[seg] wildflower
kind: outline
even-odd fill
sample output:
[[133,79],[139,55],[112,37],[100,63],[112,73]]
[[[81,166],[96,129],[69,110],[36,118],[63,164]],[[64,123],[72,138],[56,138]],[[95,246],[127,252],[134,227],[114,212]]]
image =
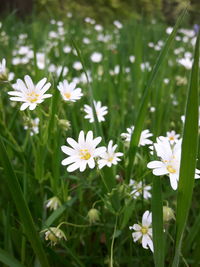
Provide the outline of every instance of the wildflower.
[[[153,169],[153,174],[157,176],[166,175],[170,176],[169,177],[171,186],[173,190],[176,190],[178,185],[179,175],[180,166],[181,154],[181,146],[182,140],[179,140],[173,147],[171,146],[169,141],[165,138],[157,138],[157,143],[154,144],[155,149],[157,153],[157,156],[161,158],[161,161],[152,161],[147,164],[147,168]],[[200,171],[196,169],[195,178],[200,178],[198,174]]]
[[7,76],[6,62],[5,57],[2,61],[1,63],[0,61],[0,81],[7,81],[8,75]]
[[46,229],[42,232],[45,232],[45,240],[49,240],[52,246],[56,245],[61,239],[67,240],[66,236],[62,230],[57,227],[51,227],[48,229]]
[[90,57],[91,61],[95,63],[97,63],[101,62],[102,58],[102,54],[98,52],[94,52]]
[[141,182],[142,181],[138,182],[137,182],[132,179],[130,179],[129,185],[131,189],[131,193],[130,194],[134,197],[132,198],[136,199],[141,195],[143,195],[144,199],[148,199],[151,198],[151,193],[149,191],[151,190],[151,186],[150,185],[146,185]]
[[[105,121],[105,120],[104,116],[108,113],[107,108],[107,106],[101,106],[101,102],[99,101],[94,101],[94,105],[98,121],[101,122],[101,121]],[[89,119],[89,122],[92,123],[94,122],[94,117],[92,108],[88,105],[84,105],[84,110],[86,113],[85,117],[83,118]]]
[[[153,135],[148,129],[141,131],[141,134],[139,142],[139,146],[143,146],[152,144],[153,143],[150,139],[149,141],[149,137],[153,136]],[[134,130],[134,126],[129,127],[131,128],[127,128],[127,133],[122,133],[121,136],[124,140],[126,144],[129,144]]]
[[91,209],[90,209],[87,215],[87,216],[89,220],[90,224],[92,224],[98,221],[99,221],[100,217],[99,219],[100,213],[97,209],[93,208]]
[[16,90],[14,91],[9,91],[8,94],[14,97],[9,98],[11,99],[9,100],[15,101],[24,102],[21,106],[20,110],[24,110],[29,107],[30,110],[34,110],[38,104],[43,103],[44,99],[48,98],[52,96],[51,94],[45,94],[45,93],[49,88],[51,85],[50,83],[46,83],[47,79],[48,78],[44,78],[41,80],[35,85],[34,85],[32,80],[30,76],[27,75],[24,77],[25,83],[20,79],[18,79],[16,84],[12,87]]
[[192,67],[192,63],[193,63],[192,59],[189,58],[189,57],[186,57],[179,59],[176,61],[187,69],[191,69]]
[[152,232],[152,226],[151,228],[152,222],[152,214],[148,210],[143,214],[142,219],[142,224],[134,224],[134,225],[129,227],[130,230],[134,230],[135,232],[132,233],[133,241],[135,242],[140,241],[138,242],[142,243],[143,248],[147,249],[150,248],[150,249],[153,253],[153,249]]
[[123,26],[121,22],[117,20],[116,20],[112,23],[119,29],[121,29]]
[[59,199],[57,199],[59,198],[55,196],[47,200],[46,208],[49,208],[51,210],[56,210],[60,205],[61,207],[61,203]]
[[77,61],[73,63],[73,68],[78,71],[82,69],[83,68],[81,62]]
[[106,151],[102,154],[100,155],[100,159],[98,160],[98,164],[100,169],[104,167],[104,166],[111,167],[111,165],[117,165],[118,161],[122,160],[119,157],[123,156],[123,153],[119,152],[116,153],[115,151],[117,147],[117,145],[114,145],[113,147],[113,141],[111,140],[108,145],[107,151]]
[[62,119],[58,119],[58,123],[60,126],[64,131],[68,131],[71,127],[71,125],[70,121]]
[[62,96],[65,101],[75,102],[80,99],[83,95],[81,89],[82,88],[76,88],[76,84],[75,82],[69,83],[68,84],[67,80],[64,80],[62,83],[61,81],[57,87],[59,90]]
[[30,135],[33,136],[34,134],[38,134],[39,132],[39,123],[40,119],[38,117],[34,119],[27,119],[25,123],[24,129],[27,130],[29,129],[30,131]]
[[71,138],[67,138],[67,141],[72,148],[71,148],[67,146],[62,146],[61,148],[64,153],[68,155],[68,157],[62,161],[62,165],[70,165],[67,169],[68,172],[72,172],[79,168],[82,173],[86,168],[87,164],[92,170],[95,166],[95,158],[98,157],[106,151],[106,147],[100,147],[96,148],[97,145],[101,142],[102,138],[100,137],[93,139],[93,132],[89,131],[86,136],[86,139],[83,131],[81,131],[78,138],[78,142]]
[[178,142],[179,140],[180,135],[179,134],[175,134],[177,133],[173,130],[171,132],[167,132],[167,139],[169,140],[170,144],[173,144]]
[[129,57],[129,61],[132,63],[136,62],[135,61],[135,56],[134,55],[130,55]]
[[166,222],[170,221],[171,219],[175,219],[174,213],[173,209],[167,206],[163,206],[163,221]]

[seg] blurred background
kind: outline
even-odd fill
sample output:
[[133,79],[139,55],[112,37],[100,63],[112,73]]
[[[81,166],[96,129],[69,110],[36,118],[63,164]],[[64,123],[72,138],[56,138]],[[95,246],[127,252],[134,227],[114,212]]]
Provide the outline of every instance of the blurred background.
[[156,20],[166,21],[169,24],[173,24],[179,14],[189,2],[189,14],[190,14],[188,22],[190,24],[200,24],[200,0],[125,0],[1,0],[0,10],[1,16],[5,16],[10,12],[16,13],[19,17],[23,18],[30,14],[36,14],[34,15],[53,17],[66,16],[66,12],[72,12],[74,16],[79,18],[89,16],[96,19],[97,21],[107,23],[115,18],[124,19],[134,18],[139,19],[144,17],[151,19],[156,18]]

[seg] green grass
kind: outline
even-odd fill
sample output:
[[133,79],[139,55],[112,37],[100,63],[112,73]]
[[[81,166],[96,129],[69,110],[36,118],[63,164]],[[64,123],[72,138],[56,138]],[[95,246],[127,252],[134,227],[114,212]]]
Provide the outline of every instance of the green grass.
[[[199,41],[195,42],[194,37],[188,37],[180,31],[184,24],[185,11],[179,18],[171,35],[166,34],[167,25],[159,22],[128,20],[120,30],[113,25],[106,25],[100,33],[94,29],[95,25],[90,24],[79,18],[63,18],[58,24],[35,17],[26,22],[19,21],[13,14],[4,19],[0,31],[0,59],[6,58],[8,71],[14,73],[14,80],[0,83],[0,199],[0,260],[4,266],[125,266],[171,266],[174,257],[173,266],[199,266],[199,203],[198,180],[194,182],[194,169],[199,167],[198,159],[198,57]],[[65,156],[61,149],[61,145],[67,145],[66,138],[70,137],[76,140],[81,130],[85,132],[92,130],[95,137],[102,136],[101,145],[107,146],[110,140],[119,145],[117,151],[125,153],[121,161],[110,168],[106,167],[100,170],[96,167],[92,169],[87,168],[84,172],[76,171],[69,173],[61,163]],[[155,155],[151,155],[148,146],[138,146],[141,132],[148,128],[153,135],[151,139],[155,143],[158,136],[166,136],[167,131],[175,130],[183,139],[179,186],[177,191],[172,190],[167,176],[154,176],[146,164],[152,160],[159,160]],[[10,101],[7,93],[18,78],[23,79],[25,75],[30,75],[35,83],[44,77],[52,84],[49,91],[53,96],[37,106],[35,110],[19,111],[20,103]],[[133,242],[132,233],[128,227],[141,222],[143,213],[147,210],[151,211],[153,219],[153,231],[154,255],[150,250],[143,249],[139,242]],[[65,79],[70,82],[75,78],[80,80],[76,85],[82,89],[83,97],[75,103],[68,103],[63,100],[57,88],[58,83]],[[105,121],[99,123],[96,114],[94,123],[89,123],[83,110],[84,103],[90,105],[94,111],[93,100],[101,101],[103,106],[108,106],[108,113],[105,117]],[[139,190],[139,197],[133,198],[129,184],[130,179],[152,186],[152,199],[146,199]],[[45,238],[44,229],[48,229],[54,238],[51,228],[59,226],[67,237],[67,241],[61,239],[54,247]],[[31,136],[29,130],[24,130],[25,120],[36,117],[40,119],[39,133]],[[176,61],[189,51],[194,59],[192,70],[186,69]],[[27,63],[15,64],[14,60],[18,58],[26,60],[26,55],[18,55],[23,46],[28,46],[32,56]],[[167,205],[175,211],[176,220],[164,221],[162,207]],[[126,145],[120,135],[134,124],[135,128],[130,145]],[[61,205],[54,211],[46,208],[47,200],[55,196],[59,198]],[[90,224],[88,212],[92,209],[99,210],[99,219]],[[43,68],[37,66],[37,52],[45,53],[46,62]],[[100,63],[91,62],[90,57],[93,52],[99,52],[104,56]],[[56,71],[50,72],[49,67],[52,64],[61,68],[61,73],[57,75]],[[83,67],[80,71],[72,68],[75,61],[81,62]],[[142,70],[141,63],[149,62],[151,70]],[[71,51],[67,53],[62,52],[65,46],[70,46]],[[186,117],[184,129],[181,117],[184,113]],[[129,59],[131,55],[135,55],[135,62],[131,63]],[[111,74],[117,65],[118,71],[115,75]],[[70,127],[63,124],[63,120],[70,122]],[[187,81],[182,84],[177,76]],[[176,51],[181,48],[182,52],[177,55]],[[84,38],[88,39],[89,43],[83,42]],[[151,47],[153,42],[157,49]],[[65,75],[65,67],[69,69]]]

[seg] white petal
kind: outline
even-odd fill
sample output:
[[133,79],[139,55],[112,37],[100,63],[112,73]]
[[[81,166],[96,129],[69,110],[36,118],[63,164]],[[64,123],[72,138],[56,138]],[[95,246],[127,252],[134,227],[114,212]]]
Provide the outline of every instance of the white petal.
[[20,108],[21,111],[25,110],[29,105],[29,103],[23,103]]
[[163,168],[158,168],[153,170],[153,174],[157,176],[159,176],[164,175],[169,173],[166,168],[167,167],[161,167]]
[[177,175],[170,174],[169,176],[170,180],[170,183],[173,190],[176,190],[178,186],[177,177]]
[[74,163],[67,168],[68,173],[69,172],[72,172],[76,170],[77,169],[79,169],[80,165],[80,164],[76,162]]
[[25,75],[24,79],[26,83],[28,89],[33,90],[34,90],[34,85],[30,76],[29,75]]
[[45,83],[46,83],[47,79],[48,78],[44,78],[38,82],[36,86],[37,91],[38,90],[41,90]]
[[67,146],[61,146],[61,150],[66,154],[68,155],[72,155],[76,154],[76,150],[73,149]]
[[163,162],[159,161],[152,161],[148,163],[147,166],[147,167],[151,169],[163,167],[164,166]]

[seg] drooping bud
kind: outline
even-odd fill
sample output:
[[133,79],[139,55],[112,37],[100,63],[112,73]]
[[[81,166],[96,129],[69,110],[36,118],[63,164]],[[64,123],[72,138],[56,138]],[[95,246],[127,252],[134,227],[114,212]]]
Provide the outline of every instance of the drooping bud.
[[89,220],[90,224],[92,224],[100,220],[99,215],[100,217],[100,213],[97,209],[93,208],[91,209],[90,209],[87,216]]
[[167,206],[163,206],[163,221],[166,222],[170,221],[171,219],[175,219],[174,213],[173,209]]

